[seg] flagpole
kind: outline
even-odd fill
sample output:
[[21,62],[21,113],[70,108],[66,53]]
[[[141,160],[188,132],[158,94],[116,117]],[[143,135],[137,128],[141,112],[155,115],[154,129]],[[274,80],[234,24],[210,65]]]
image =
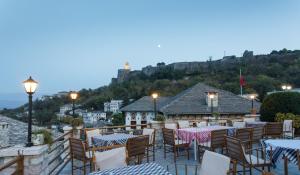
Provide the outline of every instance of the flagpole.
[[[243,87],[241,86],[243,86],[240,82],[240,92],[242,97],[243,91]],[[240,69],[240,81],[242,76],[241,71],[241,67]]]

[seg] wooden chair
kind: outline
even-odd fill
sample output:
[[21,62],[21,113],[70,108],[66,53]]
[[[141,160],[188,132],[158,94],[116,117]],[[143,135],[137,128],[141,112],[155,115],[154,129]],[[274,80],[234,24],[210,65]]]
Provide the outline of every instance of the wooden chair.
[[261,143],[261,139],[263,139],[264,133],[264,126],[255,126],[257,127],[253,127],[252,130],[252,144],[254,144]]
[[247,148],[245,149],[251,149],[252,147],[252,128],[239,128],[241,129],[236,129],[235,136],[235,138],[240,139],[245,147]]
[[139,136],[137,137],[130,138],[127,140],[126,147],[126,163],[129,164],[131,160],[134,160],[135,164],[141,164],[142,160],[145,155],[146,148],[149,143],[149,136]]
[[189,143],[186,142],[182,140],[176,140],[175,137],[175,131],[172,129],[162,128],[163,134],[164,154],[164,158],[166,158],[166,153],[173,152],[174,154],[174,162],[176,162],[176,158],[178,155],[178,148],[184,148],[186,150],[188,158],[189,160]]
[[83,162],[83,169],[84,175],[87,173],[86,170],[87,163],[89,163],[90,169],[91,172],[93,168],[92,166],[93,162],[93,160],[92,156],[89,151],[86,150],[85,143],[79,139],[71,138],[69,138],[70,144],[71,165],[72,169],[72,174],[74,174],[74,170],[78,169],[82,169],[82,167],[78,167],[74,166],[74,159],[79,161]]
[[142,134],[143,135],[148,135],[149,137],[149,141],[146,148],[147,152],[147,162],[149,162],[149,156],[150,158],[149,152],[152,152],[153,161],[155,161],[155,143],[156,131],[155,129],[145,128],[144,127]]
[[265,137],[270,138],[282,138],[283,134],[283,124],[279,122],[270,122],[266,124],[265,127]]
[[[267,161],[265,156],[266,152],[267,151],[257,148],[253,150],[249,150],[246,152],[240,139],[227,136],[226,137],[227,156],[236,161],[243,167],[243,174],[245,175],[246,171],[246,168],[249,168],[250,175],[252,175],[252,168],[254,168],[257,170],[262,172],[266,166],[268,168],[268,172],[270,172],[271,163],[268,159]],[[262,156],[260,159],[259,154],[261,152],[263,152]],[[270,160],[272,159],[272,152],[270,155]],[[254,151],[255,151],[255,155],[250,154]],[[261,170],[257,168],[262,168],[262,170]]]
[[[208,148],[210,150],[215,152],[216,150],[216,149],[220,148],[221,150],[222,155],[223,153],[223,151],[226,146],[225,136],[227,135],[228,130],[226,129],[223,129],[219,130],[213,130],[211,133],[211,141],[205,143],[198,146],[198,150],[201,150],[201,148]],[[199,161],[201,160],[201,151],[198,151]]]
[[294,137],[294,133],[295,129],[293,127],[293,120],[284,120],[283,123],[283,137],[285,138],[289,138],[293,139]]

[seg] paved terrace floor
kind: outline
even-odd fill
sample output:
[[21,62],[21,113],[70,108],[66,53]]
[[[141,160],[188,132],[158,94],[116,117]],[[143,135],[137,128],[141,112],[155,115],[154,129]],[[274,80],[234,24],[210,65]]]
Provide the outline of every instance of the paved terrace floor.
[[[194,149],[190,148],[190,160],[188,160],[186,156],[179,156],[176,163],[178,166],[178,174],[181,175],[185,175],[185,164],[188,165],[188,175],[194,175],[195,165],[196,165],[200,166],[199,162],[194,160],[194,155],[193,150]],[[173,154],[171,153],[167,153],[167,157],[165,160],[164,156],[163,149],[157,149],[155,162],[167,169],[167,166],[169,171],[169,172],[175,175],[175,165],[173,159]],[[271,171],[272,172],[276,175],[283,175],[283,162],[282,160],[279,164],[278,162],[276,169],[272,168]],[[289,166],[289,175],[299,175],[300,173],[296,165],[290,163]],[[71,163],[69,163],[60,174],[63,175],[70,175],[71,173]],[[262,174],[258,171],[253,169],[254,175],[259,175]],[[83,172],[77,171],[76,170],[74,174],[78,175],[83,174]],[[181,151],[180,153],[181,155],[185,153],[185,151]],[[238,166],[238,170],[242,170],[242,167]],[[150,158],[150,163],[152,160],[152,158]],[[145,161],[143,162],[146,162],[146,158]]]

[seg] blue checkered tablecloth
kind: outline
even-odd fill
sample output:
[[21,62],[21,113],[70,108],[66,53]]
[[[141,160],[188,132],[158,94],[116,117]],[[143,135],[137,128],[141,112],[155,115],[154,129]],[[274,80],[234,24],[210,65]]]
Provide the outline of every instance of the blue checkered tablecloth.
[[91,173],[90,175],[173,175],[156,163],[147,163],[145,164],[138,165],[132,166],[128,166],[126,167],[113,169],[100,171],[98,172]]
[[272,148],[272,162],[275,167],[276,163],[282,160],[283,155],[284,155],[288,158],[289,162],[291,162],[297,165],[298,164],[297,155],[297,150],[300,150],[300,140],[279,139],[278,139],[271,139],[267,140],[264,140],[263,143],[265,145],[267,152],[267,156],[270,157],[271,151],[271,146]]
[[105,135],[101,135],[92,137],[92,142],[94,146],[106,146],[117,145],[121,145],[126,144],[127,140],[130,138],[137,137],[134,135],[121,133],[117,133],[115,134]]

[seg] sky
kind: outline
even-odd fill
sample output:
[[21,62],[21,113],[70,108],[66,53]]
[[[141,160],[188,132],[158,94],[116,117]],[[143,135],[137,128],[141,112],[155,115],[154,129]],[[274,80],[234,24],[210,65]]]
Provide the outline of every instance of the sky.
[[125,62],[129,62],[133,70],[138,70],[148,65],[155,65],[159,62],[169,63],[187,61],[206,61],[211,55],[213,60],[222,58],[225,50],[226,55],[235,55],[239,56],[246,50],[252,50],[256,54],[266,54],[274,50],[285,48],[292,50],[299,49],[300,37],[300,0],[294,0],[194,0],[177,0],[111,0],[107,1],[101,0],[42,0],[0,0],[0,71],[1,93],[24,93],[22,82],[31,75],[39,83],[38,92],[44,94],[50,94],[65,90],[79,90],[83,88],[95,88],[109,84],[111,78],[117,76],[117,69],[122,68]]

